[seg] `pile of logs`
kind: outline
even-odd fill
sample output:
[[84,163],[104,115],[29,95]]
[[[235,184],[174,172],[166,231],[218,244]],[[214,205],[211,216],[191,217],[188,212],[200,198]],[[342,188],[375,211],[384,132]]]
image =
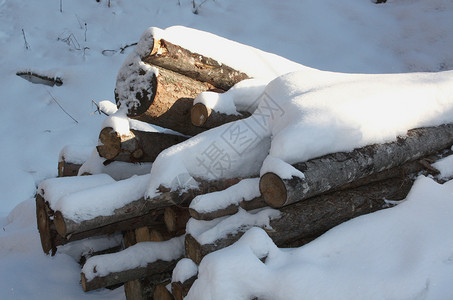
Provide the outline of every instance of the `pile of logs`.
[[[127,299],[183,299],[196,279],[196,273],[182,281],[172,281],[172,272],[180,258],[188,258],[198,265],[207,254],[233,244],[251,225],[238,224],[226,236],[214,241],[206,242],[199,232],[186,232],[186,222],[208,221],[210,230],[237,213],[257,214],[265,209],[278,209],[279,215],[271,218],[267,232],[279,247],[291,247],[303,245],[335,226],[352,218],[391,206],[387,200],[405,199],[416,174],[422,171],[434,174],[438,171],[429,166],[432,162],[447,154],[453,142],[453,125],[410,130],[407,136],[393,143],[369,146],[346,153],[336,153],[292,165],[305,174],[305,178],[282,179],[274,173],[268,173],[255,180],[260,192],[256,198],[243,200],[214,211],[202,211],[189,207],[194,197],[224,190],[240,183],[241,178],[236,178],[200,183],[199,188],[181,193],[162,189],[160,195],[150,200],[138,196],[109,216],[97,216],[81,222],[70,218],[56,208],[43,187],[36,195],[37,222],[43,250],[47,254],[54,255],[59,247],[68,243],[97,236],[110,236],[121,232],[123,243],[104,249],[98,249],[83,257],[80,264],[86,264],[81,275],[82,290],[87,291],[107,287],[117,287],[123,284]],[[130,164],[153,162],[161,151],[206,130],[234,120],[238,118],[213,111],[201,104],[193,105],[194,98],[201,92],[214,89],[226,91],[248,75],[208,58],[161,39],[154,40],[153,47],[141,61],[159,70],[149,82],[149,88],[135,91],[131,86],[140,105],[126,105],[121,88],[115,91],[117,104],[128,106],[127,117],[171,129],[166,133],[132,130],[127,134],[119,133],[109,126],[100,131],[97,152],[106,165],[116,161]],[[158,257],[144,265],[130,269],[101,273],[102,263],[111,262],[142,245],[153,249],[165,244],[180,245],[183,250],[178,257],[164,258]],[[68,155],[61,155],[58,167],[61,181],[70,182],[72,176],[76,175],[81,163],[72,161]],[[88,277],[87,266],[91,266],[89,272],[99,275]],[[113,180],[110,184],[117,185],[126,182]],[[118,75],[118,82],[127,79]],[[78,190],[90,191],[79,186]],[[101,258],[94,264],[94,258]]]

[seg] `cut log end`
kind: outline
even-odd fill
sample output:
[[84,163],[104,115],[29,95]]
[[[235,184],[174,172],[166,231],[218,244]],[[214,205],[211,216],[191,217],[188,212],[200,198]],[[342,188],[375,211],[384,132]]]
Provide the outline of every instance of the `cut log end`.
[[100,144],[96,147],[98,152],[101,157],[108,159],[112,159],[116,157],[119,153],[121,149],[121,138],[118,134],[112,127],[107,127],[102,129],[99,135],[99,140]]
[[81,273],[81,283],[83,291],[86,292],[88,291],[87,286],[87,280],[84,273]]
[[49,254],[54,247],[51,236],[50,224],[50,220],[46,212],[46,209],[44,199],[38,194],[36,198],[36,208],[37,224],[38,230],[40,234],[41,243],[44,253]]
[[278,208],[282,207],[286,204],[287,200],[287,191],[285,185],[283,181],[279,176],[274,173],[268,172],[261,177],[259,185],[260,191],[266,203],[271,207]]
[[61,212],[60,211],[56,211],[55,213],[54,220],[55,227],[59,235],[63,236],[61,237],[66,237],[67,230],[65,221],[63,216]]
[[191,112],[191,121],[194,126],[203,126],[211,113],[211,109],[205,106],[205,105],[201,103],[197,103],[192,107]]

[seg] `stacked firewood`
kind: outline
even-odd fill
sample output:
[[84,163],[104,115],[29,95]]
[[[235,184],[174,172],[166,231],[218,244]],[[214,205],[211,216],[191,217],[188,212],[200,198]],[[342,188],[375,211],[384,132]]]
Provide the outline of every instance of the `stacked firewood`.
[[[422,128],[409,131],[407,136],[392,143],[368,146],[346,153],[336,153],[294,164],[294,168],[304,173],[304,178],[283,179],[273,173],[267,173],[258,178],[232,178],[213,181],[200,181],[197,189],[180,192],[160,187],[161,194],[151,199],[145,199],[143,191],[135,191],[124,197],[111,214],[98,213],[99,206],[112,200],[115,192],[140,183],[146,189],[147,174],[119,180],[112,174],[95,174],[73,177],[82,164],[81,160],[70,160],[70,151],[61,152],[59,164],[59,178],[47,180],[40,185],[36,198],[37,220],[43,251],[54,256],[58,247],[79,240],[95,237],[109,238],[117,233],[122,235],[122,244],[107,243],[108,247],[94,250],[83,258],[81,281],[84,291],[124,284],[127,299],[181,299],[186,296],[197,275],[183,276],[171,275],[178,267],[178,261],[186,264],[189,258],[196,266],[210,253],[233,244],[250,226],[262,226],[277,245],[283,247],[300,246],[314,239],[333,227],[352,218],[391,206],[389,200],[400,200],[405,198],[417,173],[421,171],[437,173],[429,164],[447,154],[453,142],[453,125],[444,125],[433,128]],[[127,117],[169,129],[164,132],[154,132],[131,129],[129,133],[119,132],[112,127],[105,127],[99,133],[99,145],[94,150],[105,166],[116,164],[132,173],[137,169],[128,166],[154,161],[162,151],[204,131],[248,115],[226,115],[212,110],[200,103],[193,105],[194,98],[201,92],[209,90],[225,91],[250,76],[207,57],[190,51],[163,39],[155,39],[147,55],[139,58],[139,63],[126,61],[124,70],[119,73],[115,93],[117,105],[127,109]],[[214,199],[232,190],[240,196],[237,201],[207,209],[195,204],[202,197]],[[205,233],[226,223],[231,224],[221,237],[208,239]],[[63,209],[65,202],[86,213],[81,219]],[[246,195],[240,194],[242,184],[254,188],[256,192]],[[234,222],[234,218],[240,214],[250,217],[250,223]],[[196,221],[205,224],[203,230],[190,228]],[[137,261],[126,267],[120,266],[128,257]],[[85,198],[90,201],[77,203],[73,200]],[[263,215],[268,222],[257,222]]]
[[[76,241],[99,237],[106,239],[121,232],[123,243],[116,245],[108,244],[108,249],[96,249],[80,258],[83,265],[81,277],[82,288],[86,291],[123,284],[128,299],[168,299],[172,298],[165,285],[170,284],[171,273],[179,258],[185,256],[183,251],[176,257],[166,260],[159,257],[143,266],[100,274],[101,264],[112,264],[107,258],[87,271],[93,258],[106,258],[134,248],[134,246],[148,243],[149,249],[161,246],[175,247],[179,240],[182,250],[186,223],[190,217],[188,205],[196,195],[223,189],[237,182],[237,179],[201,183],[198,189],[181,194],[161,188],[162,194],[151,201],[141,196],[129,199],[123,207],[117,208],[110,216],[98,215],[93,208],[92,217],[80,220],[64,211],[62,203],[70,203],[71,199],[92,198],[85,209],[110,200],[108,191],[118,190],[138,178],[118,178],[108,167],[115,164],[128,175],[139,169],[135,166],[154,161],[161,151],[210,128],[245,116],[230,116],[213,111],[201,104],[193,106],[193,100],[200,92],[211,90],[222,93],[249,76],[212,59],[192,52],[162,39],[156,40],[146,57],[140,57],[140,64],[126,67],[127,71],[118,74],[115,96],[118,107],[128,107],[127,117],[166,128],[163,132],[155,132],[131,129],[128,134],[118,132],[112,127],[102,128],[99,135],[99,143],[95,150],[102,163],[102,174],[91,175],[98,172],[83,171],[84,161],[90,160],[90,151],[65,147],[60,154],[58,169],[58,178],[47,180],[39,186],[36,198],[37,223],[43,250],[46,254],[54,255],[59,247]],[[145,72],[140,68],[144,64],[155,71],[138,85],[134,85]],[[120,87],[128,84],[127,91],[134,93],[133,105],[123,100],[127,98]],[[98,274],[88,277],[87,272]],[[139,179],[145,182],[147,178]]]

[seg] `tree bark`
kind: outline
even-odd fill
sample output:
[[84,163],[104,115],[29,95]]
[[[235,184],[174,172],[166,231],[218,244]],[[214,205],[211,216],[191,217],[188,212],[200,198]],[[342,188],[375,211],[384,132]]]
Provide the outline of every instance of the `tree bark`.
[[191,112],[191,121],[193,125],[199,127],[203,128],[208,129],[214,128],[224,124],[251,116],[250,112],[242,112],[237,115],[231,115],[219,112],[216,111],[208,107],[202,103],[197,103],[192,106]]
[[128,162],[154,162],[159,153],[172,146],[188,139],[187,137],[178,135],[154,132],[149,132],[134,130],[130,130],[129,134],[120,134],[111,127],[107,127],[102,129],[99,135],[99,140],[100,144],[96,148],[100,156],[109,160]]
[[175,267],[177,260],[169,261],[165,261],[159,260],[152,263],[147,264],[147,266],[118,272],[111,273],[105,276],[96,277],[89,281],[86,278],[84,272],[81,273],[81,277],[82,287],[85,292],[126,282],[131,281],[142,278],[171,271]]
[[[192,136],[206,130],[192,125],[190,119],[190,111],[193,105],[193,99],[201,92],[213,88],[210,84],[198,81],[180,74],[167,70],[163,68],[159,68],[158,76],[154,74],[150,83],[150,89],[145,89],[140,85],[130,87],[135,93],[135,97],[139,104],[131,103],[126,103],[121,99],[127,99],[127,96],[122,94],[123,91],[115,89],[115,97],[117,105],[126,105],[128,109],[127,115],[132,118],[174,130],[181,133]],[[117,80],[126,80],[126,78],[119,77]],[[147,91],[151,89],[151,94]]]
[[195,280],[197,279],[197,276],[195,275],[183,282],[173,282],[171,283],[172,291],[173,296],[175,300],[183,300],[185,296],[187,296],[188,293]]
[[[303,201],[281,208],[281,217],[270,221],[271,229],[266,230],[268,234],[276,244],[278,246],[283,246],[295,241],[300,241],[304,239],[308,241],[322,234],[326,231],[350,219],[388,207],[385,199],[399,200],[405,198],[411,187],[414,181],[408,178],[393,178],[352,189],[336,191],[328,194],[319,195]],[[235,242],[241,237],[244,232],[240,230],[238,234],[231,234],[210,244],[200,244],[194,237],[187,233],[185,241],[186,256],[199,265],[203,257],[212,252],[228,246]]]
[[250,77],[246,74],[236,70],[211,58],[192,52],[177,45],[171,43],[163,39],[158,40],[154,39],[153,44],[153,48],[149,50],[149,54],[142,58],[143,61],[184,75],[199,81],[209,83],[216,87],[224,90],[228,90],[237,83]]
[[271,206],[277,208],[312,197],[365,177],[403,164],[409,161],[413,161],[450,147],[453,143],[453,124],[415,129],[408,131],[407,137],[401,137],[395,142],[367,146],[348,152],[341,152],[327,155],[304,162],[293,164],[294,167],[304,173],[305,178],[293,177],[289,179],[283,179],[273,173],[265,173],[260,180],[260,190],[266,202]]

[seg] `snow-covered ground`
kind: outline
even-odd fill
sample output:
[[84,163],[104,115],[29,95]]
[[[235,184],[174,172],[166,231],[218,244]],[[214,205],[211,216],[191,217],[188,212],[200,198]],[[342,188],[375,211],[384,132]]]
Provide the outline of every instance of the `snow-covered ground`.
[[[95,146],[104,117],[96,113],[91,101],[112,100],[116,76],[127,55],[134,50],[129,46],[122,54],[120,48],[136,42],[148,26],[165,28],[176,24],[203,30],[279,55],[311,68],[344,73],[405,73],[417,71],[444,71],[453,69],[453,2],[447,0],[389,1],[378,6],[369,0],[325,1],[220,0],[196,1],[197,14],[193,13],[193,1],[184,0],[164,1],[112,0],[90,1],[34,1],[0,0],[0,102],[1,163],[0,174],[0,287],[2,299],[124,299],[123,289],[83,292],[79,286],[80,268],[73,258],[61,251],[54,257],[47,257],[42,252],[37,231],[33,196],[42,180],[56,176],[59,151],[66,145]],[[259,230],[252,231],[236,245],[209,257],[200,265],[200,279],[193,290],[192,299],[200,299],[198,293],[203,292],[205,297],[237,299],[258,296],[262,299],[320,298],[361,299],[449,299],[453,297],[453,243],[450,233],[453,229],[453,213],[451,183],[440,185],[423,178],[418,180],[406,202],[390,210],[359,218],[338,227],[321,238],[300,249],[280,250],[267,241]],[[63,85],[52,87],[30,83],[14,74],[25,69],[63,78]],[[293,159],[277,149],[271,149],[286,159]],[[376,121],[387,122],[385,111]],[[448,172],[451,162],[447,161],[442,167]],[[246,275],[239,277],[235,265]],[[255,281],[237,281],[246,277]],[[264,264],[258,259],[268,256]],[[208,268],[216,271],[202,273]]]

